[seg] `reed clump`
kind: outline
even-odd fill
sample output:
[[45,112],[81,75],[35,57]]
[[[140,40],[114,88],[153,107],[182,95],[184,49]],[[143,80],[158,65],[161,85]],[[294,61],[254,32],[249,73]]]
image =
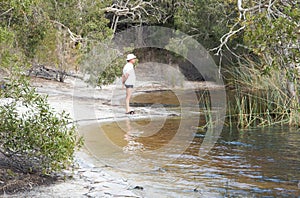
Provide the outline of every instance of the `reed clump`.
[[[279,125],[300,126],[299,88],[296,87],[298,97],[291,98],[286,90],[285,74],[281,71],[275,70],[266,75],[262,75],[260,71],[252,66],[252,68],[246,67],[237,67],[226,71],[229,77],[227,79],[227,116],[226,123],[231,126],[238,126],[239,128],[262,127],[274,125]],[[296,78],[295,85],[297,85]]]

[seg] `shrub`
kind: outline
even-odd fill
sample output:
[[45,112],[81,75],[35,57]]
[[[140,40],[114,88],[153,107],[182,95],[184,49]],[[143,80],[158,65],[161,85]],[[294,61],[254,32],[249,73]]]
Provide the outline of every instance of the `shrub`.
[[42,96],[36,93],[36,90],[30,86],[28,81],[23,77],[11,79],[6,83],[5,88],[0,90],[0,97],[1,101],[0,110],[0,152],[5,158],[6,163],[26,173],[38,172],[46,174],[61,170],[72,164],[75,148],[82,145],[82,139],[77,137],[75,126],[71,124],[69,115],[64,112],[60,113],[56,113],[51,108],[47,101],[47,96]]

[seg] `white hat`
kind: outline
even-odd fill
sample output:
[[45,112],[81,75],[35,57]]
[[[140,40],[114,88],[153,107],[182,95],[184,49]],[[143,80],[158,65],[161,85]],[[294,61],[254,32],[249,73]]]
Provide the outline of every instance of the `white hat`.
[[135,59],[137,57],[133,54],[128,54],[126,60],[128,61],[132,59]]

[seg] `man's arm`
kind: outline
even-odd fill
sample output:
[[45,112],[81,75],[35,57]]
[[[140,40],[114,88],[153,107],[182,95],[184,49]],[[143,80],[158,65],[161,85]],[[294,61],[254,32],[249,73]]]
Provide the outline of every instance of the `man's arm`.
[[126,80],[128,79],[129,75],[128,73],[125,73],[125,76],[123,73],[122,78],[122,84],[125,84]]

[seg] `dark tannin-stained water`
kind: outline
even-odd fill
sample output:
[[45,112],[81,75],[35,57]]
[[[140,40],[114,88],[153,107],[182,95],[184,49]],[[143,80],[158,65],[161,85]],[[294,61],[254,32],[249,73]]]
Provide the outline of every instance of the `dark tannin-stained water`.
[[[146,195],[159,195],[185,197],[196,197],[202,195],[217,197],[227,196],[250,197],[272,196],[277,197],[296,197],[300,196],[300,191],[298,184],[300,177],[300,136],[299,131],[285,128],[273,128],[231,132],[225,129],[211,151],[205,157],[199,157],[198,153],[205,134],[204,132],[196,133],[188,148],[183,153],[173,154],[155,151],[168,141],[175,135],[179,123],[178,120],[171,119],[166,122],[166,126],[160,131],[161,135],[157,135],[147,138],[143,137],[139,139],[138,134],[133,135],[123,131],[117,123],[113,123],[104,125],[100,128],[87,126],[86,129],[94,129],[86,134],[87,145],[100,143],[96,149],[91,149],[92,153],[101,161],[123,172],[127,177],[132,178],[140,185],[144,187]],[[96,141],[97,133],[104,133],[112,143],[123,149],[124,155],[128,156],[128,166],[131,166],[131,160],[139,160],[135,165],[149,167],[148,162],[141,159],[140,153],[148,151],[156,154],[156,160],[167,161],[159,167],[154,166],[148,171],[139,171],[139,167],[131,167],[124,171],[124,167],[119,168],[118,164],[126,162],[118,156],[123,152],[117,153],[115,150],[101,147],[101,141]],[[103,152],[112,158],[109,161],[103,160]],[[137,172],[133,171],[136,168]],[[145,123],[150,122],[146,120]]]
[[[111,167],[117,172],[137,185],[144,188],[138,192],[145,197],[300,197],[300,130],[296,129],[277,127],[246,130],[234,130],[224,127],[218,139],[212,143],[211,147],[203,147],[209,132],[195,124],[198,117],[194,115],[189,118],[173,117],[145,119],[140,120],[137,116],[122,120],[109,123],[93,123],[82,128],[86,146],[89,150],[101,164],[105,164]],[[201,125],[201,119],[197,124]]]

